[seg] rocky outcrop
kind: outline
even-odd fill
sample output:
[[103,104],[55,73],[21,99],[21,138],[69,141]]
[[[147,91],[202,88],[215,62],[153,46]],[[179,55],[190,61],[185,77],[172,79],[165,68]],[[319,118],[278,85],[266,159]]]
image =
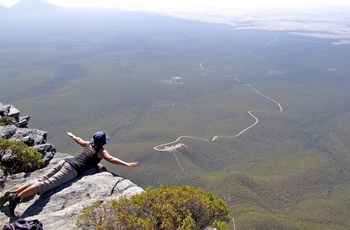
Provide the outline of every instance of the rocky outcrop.
[[[20,111],[11,104],[7,105],[2,105],[0,102],[0,118],[9,116],[15,119],[12,123],[5,126],[0,126],[0,139],[10,139],[21,140],[29,146],[34,148],[42,154],[46,166],[53,157],[56,151],[55,147],[51,144],[47,142],[47,132],[36,129],[32,129],[28,128],[28,122],[31,116],[20,117]],[[1,161],[4,159],[0,159]]]
[[[14,120],[5,126],[0,126],[0,139],[19,140],[23,141],[27,146],[34,148],[41,153],[45,163],[44,166],[46,166],[54,156],[56,152],[55,147],[51,144],[47,142],[47,132],[36,129],[32,129],[28,128],[28,123],[30,116],[20,117],[20,111],[11,104],[7,105],[2,105],[0,102],[0,121],[7,117],[12,117]],[[8,166],[13,164],[11,154],[10,152],[4,154],[0,154],[0,163],[4,165]]]
[[0,118],[3,116],[9,116],[15,119],[15,120],[14,124],[19,127],[26,128],[28,125],[28,121],[30,120],[30,116],[28,116],[20,117],[20,111],[12,105],[11,104],[5,105],[4,106],[1,102],[0,105]]
[[[78,220],[80,211],[84,206],[88,206],[97,201],[104,202],[113,199],[117,199],[122,196],[128,197],[143,192],[144,190],[131,181],[116,174],[108,171],[101,165],[98,167],[89,169],[81,176],[50,191],[39,196],[37,195],[20,203],[15,211],[16,217],[11,217],[6,204],[0,209],[2,213],[0,216],[0,224],[4,224],[15,221],[19,218],[30,219],[39,219],[43,224],[45,229],[65,229],[78,229],[75,223]],[[8,177],[3,187],[3,191],[15,188],[43,175],[47,172],[57,163],[61,160],[70,156],[66,154],[58,153],[50,162],[47,167],[28,174],[18,174]]]
[[[46,141],[47,136],[47,132],[35,129],[24,128],[20,128],[15,125],[11,124],[10,125],[4,126],[0,126],[0,139],[6,139],[21,140],[26,144],[31,147],[35,148],[37,151],[41,153],[46,165],[48,164],[48,163],[53,157],[56,152],[56,150],[54,146]],[[3,162],[3,159],[1,159],[0,158],[1,162]]]
[[[37,195],[21,202],[17,207],[15,211],[16,216],[12,217],[9,212],[7,203],[1,208],[0,225],[15,222],[18,218],[31,219],[39,219],[43,224],[45,229],[78,229],[76,225],[81,209],[97,201],[104,202],[124,196],[128,197],[143,192],[144,190],[131,181],[116,174],[108,171],[101,164],[99,166],[88,170],[77,178],[53,189],[41,195]],[[4,126],[0,126],[0,138],[23,140],[28,145],[36,149],[42,153],[46,163],[46,167],[31,173],[20,173],[2,179],[1,186],[2,192],[18,188],[18,187],[44,175],[61,160],[72,156],[62,153],[56,153],[55,147],[46,141],[47,136],[47,132],[35,129],[26,128],[28,123],[23,128],[23,118],[19,117],[20,112],[11,105],[3,106],[0,102],[0,116],[10,116],[14,117],[16,122],[12,124]]]

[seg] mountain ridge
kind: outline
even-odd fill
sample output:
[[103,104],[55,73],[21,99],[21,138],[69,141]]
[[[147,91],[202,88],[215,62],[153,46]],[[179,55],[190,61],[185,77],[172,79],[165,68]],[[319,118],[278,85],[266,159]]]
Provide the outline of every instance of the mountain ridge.
[[9,11],[21,13],[38,13],[40,12],[45,13],[52,13],[53,11],[57,11],[61,9],[63,7],[61,7],[51,4],[44,0],[21,0],[11,7],[7,9],[9,10]]

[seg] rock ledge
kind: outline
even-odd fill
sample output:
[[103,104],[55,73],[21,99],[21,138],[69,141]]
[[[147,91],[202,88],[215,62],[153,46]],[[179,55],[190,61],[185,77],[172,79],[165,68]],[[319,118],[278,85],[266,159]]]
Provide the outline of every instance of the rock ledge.
[[[21,202],[17,207],[15,211],[16,216],[11,217],[8,208],[8,203],[1,207],[0,225],[13,222],[20,218],[28,219],[39,219],[43,224],[44,229],[79,229],[76,225],[81,210],[84,206],[88,206],[97,201],[104,202],[113,199],[118,199],[123,196],[128,197],[143,192],[144,190],[131,181],[112,172],[108,172],[104,166],[98,164],[98,167],[92,168],[77,178],[53,189],[39,196],[37,195]],[[4,178],[0,181],[0,185],[3,192],[7,190],[14,190],[20,186],[44,175],[60,161],[71,156],[67,154],[57,152],[54,146],[46,141],[47,136],[47,132],[35,129],[31,129],[27,128],[29,116],[23,117],[19,116],[20,112],[12,105],[7,105],[3,106],[0,102],[0,118],[3,116],[12,116],[15,120],[13,123],[6,126],[0,126],[0,138],[23,140],[27,145],[36,149],[42,153],[46,167],[31,173],[20,173]]]

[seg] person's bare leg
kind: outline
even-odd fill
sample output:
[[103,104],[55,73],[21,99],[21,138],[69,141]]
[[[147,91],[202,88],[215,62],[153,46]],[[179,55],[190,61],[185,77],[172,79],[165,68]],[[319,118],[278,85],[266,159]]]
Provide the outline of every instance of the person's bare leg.
[[27,184],[22,186],[21,187],[14,190],[9,190],[4,193],[3,194],[0,198],[0,206],[3,206],[8,200],[8,196],[11,194],[18,194],[20,193],[29,187],[31,186]]
[[36,194],[40,191],[39,190],[35,185],[30,185],[29,187],[25,188],[24,187],[26,186],[24,186],[19,189],[23,190],[19,193],[13,193],[9,194],[8,198],[9,204],[9,210],[11,215],[13,216],[15,215],[15,211],[14,213],[16,207],[21,201],[23,199]]
[[18,195],[21,199],[28,198],[26,197],[32,196],[38,193],[39,191],[39,190],[35,185],[31,185],[28,187],[23,189],[19,192],[16,191]]
[[8,196],[11,194],[19,194],[24,191],[32,185],[28,184],[22,186],[21,187],[14,190],[9,190],[4,193],[0,198],[0,206],[3,206],[8,200]]
[[20,188],[18,188],[15,190],[13,191],[16,192],[18,195],[20,193],[29,187],[31,186],[29,185],[25,185],[21,186]]

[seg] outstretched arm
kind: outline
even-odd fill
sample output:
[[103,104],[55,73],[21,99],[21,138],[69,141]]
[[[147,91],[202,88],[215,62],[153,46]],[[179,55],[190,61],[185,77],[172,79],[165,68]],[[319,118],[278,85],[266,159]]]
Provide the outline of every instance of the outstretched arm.
[[79,137],[76,136],[70,132],[67,132],[68,136],[69,136],[76,142],[83,147],[85,147],[91,143],[89,141],[85,141]]
[[137,165],[139,163],[137,162],[129,162],[131,163],[125,162],[117,158],[110,155],[107,150],[104,149],[102,152],[102,157],[109,162],[117,165],[122,165],[128,167],[132,167]]

